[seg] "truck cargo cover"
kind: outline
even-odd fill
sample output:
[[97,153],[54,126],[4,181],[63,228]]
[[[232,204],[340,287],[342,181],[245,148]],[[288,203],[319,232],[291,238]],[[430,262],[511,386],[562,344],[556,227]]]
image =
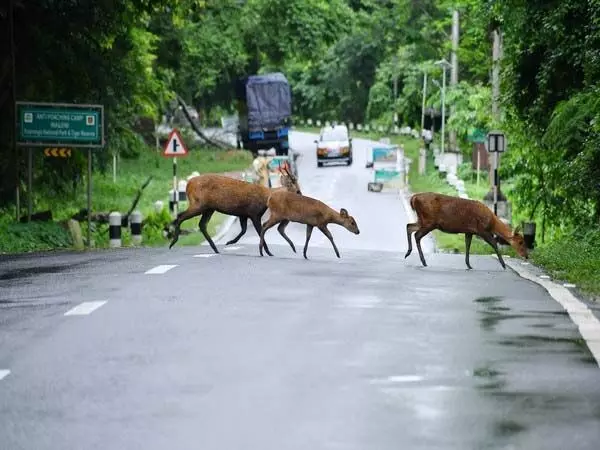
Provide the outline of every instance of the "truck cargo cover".
[[271,73],[269,74],[249,76],[246,80],[246,98],[248,118],[248,126],[249,130],[272,129],[280,127],[285,119],[291,116],[291,94],[289,85],[285,76],[281,73]]

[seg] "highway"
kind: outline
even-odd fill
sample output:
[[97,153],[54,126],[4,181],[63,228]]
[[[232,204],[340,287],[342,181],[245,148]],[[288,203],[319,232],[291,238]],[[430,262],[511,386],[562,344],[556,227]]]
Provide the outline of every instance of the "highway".
[[[436,253],[430,238],[423,241],[429,267],[422,267],[416,251],[406,260],[406,225],[411,216],[396,192],[367,192],[370,173],[364,166],[368,141],[355,139],[354,165],[317,168],[312,134],[293,132],[290,145],[302,153],[299,170],[302,193],[320,199],[337,210],[344,207],[355,217],[361,232],[358,237],[335,225],[329,226],[342,257],[336,258],[329,241],[315,229],[306,259],[294,253],[273,228],[265,235],[274,257],[258,256],[258,238],[251,226],[238,244],[226,248],[224,243],[239,232],[237,221],[218,241],[219,256],[207,246],[75,252],[0,257],[0,449],[200,449],[204,450],[431,449],[597,449],[600,435],[600,368],[568,314],[542,287],[501,266],[492,256],[471,256],[472,271],[465,269],[464,256]],[[300,250],[306,234],[303,225],[290,224],[287,232]]]

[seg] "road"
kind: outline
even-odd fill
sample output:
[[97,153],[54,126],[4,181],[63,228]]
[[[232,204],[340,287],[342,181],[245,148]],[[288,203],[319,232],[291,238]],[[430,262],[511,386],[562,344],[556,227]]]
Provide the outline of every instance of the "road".
[[[320,449],[597,449],[600,435],[600,370],[565,312],[540,286],[523,279],[488,256],[472,257],[473,271],[466,271],[462,255],[427,254],[429,268],[421,267],[416,254],[404,260],[406,211],[393,195],[366,192],[366,171],[360,157],[366,143],[357,140],[357,155],[354,166],[316,169],[307,135],[293,133],[292,145],[305,153],[299,170],[304,193],[320,197],[336,208],[345,207],[354,215],[362,232],[359,236],[331,226],[343,258],[337,259],[327,242],[314,233],[308,262],[280,242],[275,231],[267,235],[275,257],[258,257],[256,236],[249,233],[240,243],[215,256],[208,248],[138,249],[20,256],[0,258],[0,448],[13,449]],[[290,235],[299,247],[304,239],[302,227],[290,227]]]

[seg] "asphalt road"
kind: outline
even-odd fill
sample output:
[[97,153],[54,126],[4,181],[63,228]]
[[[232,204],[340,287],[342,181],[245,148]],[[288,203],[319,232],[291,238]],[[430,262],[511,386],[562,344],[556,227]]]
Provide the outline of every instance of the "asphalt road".
[[[259,257],[254,235],[216,256],[208,247],[122,250],[75,254],[33,255],[0,259],[0,449],[312,449],[597,449],[600,436],[600,370],[565,312],[539,285],[524,280],[489,256],[472,256],[473,271],[466,271],[462,255],[427,254],[429,268],[422,268],[415,254],[404,261],[406,212],[392,196],[367,193],[364,165],[357,156],[354,167],[316,169],[308,148],[299,173],[306,194],[318,196],[336,208],[347,207],[362,229],[359,237],[331,226],[343,258],[337,259],[328,243],[314,235],[308,262],[277,241],[277,232],[267,234],[275,257]],[[304,230],[290,227],[290,235],[300,247]]]

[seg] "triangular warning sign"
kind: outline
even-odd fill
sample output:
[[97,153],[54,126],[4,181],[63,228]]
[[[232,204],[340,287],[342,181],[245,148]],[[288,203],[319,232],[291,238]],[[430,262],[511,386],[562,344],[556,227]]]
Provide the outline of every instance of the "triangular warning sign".
[[188,151],[177,129],[174,128],[171,132],[168,139],[163,152],[163,156],[170,157],[187,156]]

